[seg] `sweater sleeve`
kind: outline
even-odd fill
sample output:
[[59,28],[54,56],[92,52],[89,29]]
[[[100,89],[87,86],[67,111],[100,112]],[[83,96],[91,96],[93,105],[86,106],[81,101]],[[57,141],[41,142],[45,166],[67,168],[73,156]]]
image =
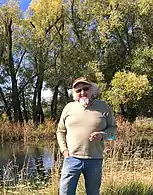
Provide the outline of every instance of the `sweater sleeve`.
[[117,130],[117,128],[115,118],[113,115],[111,108],[108,106],[108,111],[106,115],[107,124],[107,128],[103,130],[103,139],[106,140],[110,138],[115,135],[115,134]]
[[66,109],[67,111],[66,107],[65,107],[62,112],[59,123],[58,122],[57,134],[56,132],[57,138],[57,139],[60,149],[62,153],[67,149],[66,138],[67,131],[65,125],[66,111],[67,113]]

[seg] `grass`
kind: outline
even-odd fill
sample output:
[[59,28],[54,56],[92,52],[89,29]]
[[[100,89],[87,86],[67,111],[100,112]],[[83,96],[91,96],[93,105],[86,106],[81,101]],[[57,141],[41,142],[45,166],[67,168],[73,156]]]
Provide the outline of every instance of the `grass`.
[[152,195],[153,193],[153,187],[151,187],[140,182],[130,182],[130,183],[122,185],[114,185],[110,184],[110,185],[106,190],[102,192],[102,195]]
[[25,143],[26,143],[33,140],[34,141],[36,141],[40,139],[56,139],[55,133],[56,129],[56,123],[50,120],[48,120],[42,124],[40,124],[37,126],[33,125],[31,122],[22,124],[18,123],[10,123],[9,121],[5,120],[0,120],[0,140],[2,143],[6,141],[16,141],[21,140]]
[[[134,191],[137,185],[138,189],[136,190],[141,190],[141,194],[140,192],[139,195],[144,194],[141,187],[143,186],[144,189],[148,189],[148,190],[152,188],[152,194],[153,192],[153,163],[152,159],[148,160],[139,158],[134,158],[136,159],[131,159],[120,161],[110,159],[106,160],[104,165],[103,180],[103,191],[106,192],[110,191],[110,189],[114,191],[114,194],[125,194],[125,190],[130,191],[131,191],[131,194],[135,195],[132,191],[133,189]],[[120,193],[117,192],[121,191],[120,192]]]
[[[103,170],[103,176],[101,188],[101,195],[153,195],[153,164],[152,160],[137,159],[133,160],[133,161],[129,159],[129,161],[118,161],[114,159],[108,159],[104,161]],[[84,181],[82,176],[79,182],[78,190],[77,191],[77,195],[85,195]]]
[[[132,158],[120,160],[117,159],[114,154],[110,159],[105,157],[103,167],[103,175],[101,189],[101,195],[153,195],[153,159],[136,158]],[[24,184],[22,182],[12,188],[8,188],[5,186],[1,191],[3,195],[7,194],[11,194],[29,195],[33,194],[34,195],[58,195],[58,189],[60,173],[60,167],[59,163],[57,163],[51,173],[51,180],[48,185],[44,186],[42,185],[36,186],[32,186],[28,183]],[[85,191],[84,182],[83,176],[81,176],[79,182],[77,190],[77,195],[85,195]]]
[[[120,161],[114,158],[104,159],[103,170],[103,176],[101,188],[101,195],[153,195],[153,163],[152,159],[148,160],[139,158],[137,159],[131,159]],[[59,168],[58,163],[52,172],[51,178],[52,178],[50,182],[47,186],[43,186],[33,187],[27,184],[26,185],[22,184],[19,184],[10,189],[4,186],[4,187],[1,191],[3,195],[7,194],[11,194],[29,195],[33,194],[34,195],[58,195],[59,174]],[[77,190],[77,195],[85,195],[85,192],[83,176],[81,176],[79,182]]]
[[[121,118],[117,118],[118,131],[116,137],[116,142],[112,141],[106,142],[105,147],[105,151],[103,169],[103,173],[101,189],[101,195],[153,195],[153,140],[150,135],[153,129],[153,125],[152,120],[146,120],[145,122],[139,119],[134,123],[132,124]],[[6,121],[0,121],[0,131],[1,141],[7,137],[8,140],[13,140],[13,136],[22,137],[23,142],[27,144],[29,141],[34,140],[36,141],[42,138],[51,137],[49,138],[55,139],[55,125],[52,121],[48,121],[34,129],[34,126],[31,124],[26,124],[22,127],[18,124],[14,125],[10,124]],[[21,182],[13,187],[9,188],[6,186],[1,187],[1,194],[4,195],[8,194],[33,195],[58,195],[58,189],[60,173],[60,158],[51,173],[51,179],[48,185],[30,185],[27,180],[27,183]],[[81,176],[78,184],[77,195],[85,195],[85,191],[84,182],[83,176]],[[149,124],[146,122],[149,121]]]

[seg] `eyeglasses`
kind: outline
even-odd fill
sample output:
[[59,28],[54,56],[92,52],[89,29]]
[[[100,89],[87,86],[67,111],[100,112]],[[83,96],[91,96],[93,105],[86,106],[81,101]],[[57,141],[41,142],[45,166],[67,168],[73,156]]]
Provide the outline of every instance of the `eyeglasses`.
[[86,92],[87,91],[89,90],[89,87],[83,87],[85,88],[76,89],[75,91],[76,93],[80,93],[82,90]]

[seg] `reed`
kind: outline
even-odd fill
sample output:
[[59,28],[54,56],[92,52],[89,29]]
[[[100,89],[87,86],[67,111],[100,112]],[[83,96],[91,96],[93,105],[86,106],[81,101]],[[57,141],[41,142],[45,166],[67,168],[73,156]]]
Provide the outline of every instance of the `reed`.
[[[103,173],[101,191],[101,195],[119,195],[117,194],[124,195],[152,195],[153,193],[153,163],[152,159],[148,159],[139,158],[131,159],[117,160],[114,156],[113,158],[109,158],[104,160],[103,167]],[[42,185],[38,187],[30,185],[27,180],[27,183],[21,182],[13,187],[9,187],[5,186],[1,189],[2,194],[13,194],[28,195],[32,194],[35,195],[39,194],[54,195],[58,195],[58,189],[60,173],[60,169],[59,164],[56,164],[54,168],[51,173],[51,180],[46,186]],[[85,195],[84,181],[83,176],[81,176],[79,182],[77,190],[77,195]]]
[[[114,159],[108,159],[104,161],[103,168],[103,176],[101,190],[101,195],[152,195],[153,193],[153,164],[152,160],[138,159],[131,160],[130,158],[128,162],[126,161],[118,161]],[[6,188],[6,187],[2,189],[3,194],[13,194],[28,195],[32,194],[35,195],[39,194],[48,195],[58,195],[59,175],[60,177],[59,167],[56,166],[52,172],[51,179],[50,183],[45,187],[35,188],[27,184],[19,184],[15,186],[10,188]],[[77,190],[77,195],[85,195],[84,181],[83,176],[81,176],[79,182]]]
[[[123,161],[119,161],[113,158],[112,159],[108,159],[104,161],[103,168],[103,173],[101,189],[101,195],[152,195],[153,193],[153,163],[152,159],[148,160],[142,159],[131,159]],[[84,181],[83,177],[81,177],[79,183],[77,191],[77,195],[85,195]]]
[[[153,128],[152,124],[151,122],[149,126],[147,123],[142,125],[142,121],[137,120],[136,122],[132,124],[122,118],[117,119],[118,130],[115,141],[109,141],[105,143],[105,147],[103,167],[103,173],[101,189],[101,195],[153,195],[153,152],[152,141],[149,135]],[[59,158],[51,172],[51,178],[50,182],[45,185],[33,186],[29,184],[28,180],[25,182],[20,181],[20,183],[10,188],[6,186],[2,186],[1,191],[3,195],[7,194],[34,195],[40,194],[47,195],[58,195],[58,190],[60,174],[61,164],[61,158]],[[44,130],[44,135],[51,132],[55,133],[55,128],[54,123],[49,122],[43,126],[39,126],[37,130],[41,134]],[[77,190],[77,195],[85,195],[84,180],[81,174]],[[26,134],[27,140],[31,140],[31,137],[38,138],[39,133],[35,135],[33,132],[32,125],[27,125]],[[29,131],[32,131],[31,136]]]
[[12,123],[6,120],[0,120],[0,142],[2,143],[8,141],[6,142],[12,141],[16,141],[21,140],[26,143],[29,141],[34,140],[34,141],[38,139],[47,139],[45,138],[51,139],[55,139],[56,124],[57,123],[51,120],[48,120],[43,123],[36,126],[31,122],[27,123],[22,123],[24,124],[18,123]]

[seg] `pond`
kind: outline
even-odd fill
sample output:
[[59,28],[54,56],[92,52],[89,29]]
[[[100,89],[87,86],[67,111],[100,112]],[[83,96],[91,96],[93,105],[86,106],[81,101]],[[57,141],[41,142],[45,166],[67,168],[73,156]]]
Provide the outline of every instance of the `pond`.
[[33,181],[37,182],[40,181],[46,182],[49,180],[51,169],[52,169],[54,165],[55,158],[56,143],[47,141],[48,142],[43,142],[35,143],[28,145],[19,142],[17,143],[9,143],[1,144],[0,147],[0,177],[1,185],[13,185],[26,181]]

